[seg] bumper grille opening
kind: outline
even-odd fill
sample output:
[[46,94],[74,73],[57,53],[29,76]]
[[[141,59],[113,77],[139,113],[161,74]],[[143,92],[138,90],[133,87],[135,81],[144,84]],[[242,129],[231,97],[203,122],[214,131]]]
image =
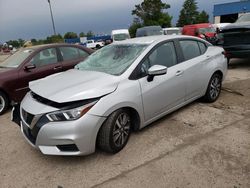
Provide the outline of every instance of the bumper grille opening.
[[79,151],[78,147],[74,144],[69,144],[67,145],[59,145],[55,146],[61,151],[64,152],[75,152]]

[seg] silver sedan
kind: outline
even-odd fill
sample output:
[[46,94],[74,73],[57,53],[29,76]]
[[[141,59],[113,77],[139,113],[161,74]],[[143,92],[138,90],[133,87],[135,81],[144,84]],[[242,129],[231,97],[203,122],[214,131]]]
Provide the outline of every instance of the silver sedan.
[[24,98],[19,107],[13,108],[13,120],[21,126],[21,131],[28,142],[43,153],[51,155],[86,155],[94,152],[97,147],[107,152],[116,153],[123,149],[127,143],[131,132],[139,130],[169,113],[201,97],[205,102],[213,102],[219,97],[222,83],[227,71],[227,62],[222,48],[213,46],[209,43],[201,39],[187,36],[154,36],[131,39],[112,44],[97,51],[71,70],[31,82],[29,86],[31,91]]

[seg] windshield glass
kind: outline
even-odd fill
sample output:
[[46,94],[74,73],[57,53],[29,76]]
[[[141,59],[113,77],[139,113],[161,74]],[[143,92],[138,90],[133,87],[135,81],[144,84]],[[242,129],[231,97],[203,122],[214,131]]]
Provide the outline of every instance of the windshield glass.
[[240,16],[236,22],[236,23],[245,22],[249,22],[250,20],[250,14],[245,14],[241,16]]
[[102,72],[113,75],[119,75],[126,71],[127,69],[144,50],[148,45],[142,44],[119,44],[115,45],[110,45],[103,48],[97,51],[91,55],[84,61],[75,66],[77,69],[85,71],[95,71]]
[[209,33],[215,33],[216,32],[215,28],[211,27],[207,27],[209,28],[203,28],[197,29],[200,31],[198,32],[202,34]]
[[1,62],[0,67],[13,68],[17,68],[30,54],[34,51],[31,49],[23,49],[10,56],[2,63]]
[[125,40],[129,38],[129,35],[124,33],[122,34],[117,34],[113,35],[114,42],[115,41],[120,41]]

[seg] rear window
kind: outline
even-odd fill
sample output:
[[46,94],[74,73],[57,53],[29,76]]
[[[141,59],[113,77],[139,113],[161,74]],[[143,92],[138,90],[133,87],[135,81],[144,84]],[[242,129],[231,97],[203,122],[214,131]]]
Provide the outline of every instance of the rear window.
[[199,46],[197,41],[191,40],[182,40],[184,41],[180,41],[180,45],[183,52],[184,57],[186,61],[192,59],[201,55]]
[[203,54],[206,52],[207,48],[207,47],[204,43],[200,42],[198,42],[199,47],[202,55]]
[[60,49],[62,57],[63,57],[63,60],[71,60],[79,58],[79,55],[78,48],[70,47],[62,47],[58,48]]

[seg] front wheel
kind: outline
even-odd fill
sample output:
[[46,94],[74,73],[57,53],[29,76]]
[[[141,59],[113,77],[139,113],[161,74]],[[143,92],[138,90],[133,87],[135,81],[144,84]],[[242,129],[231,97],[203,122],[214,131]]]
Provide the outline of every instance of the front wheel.
[[203,97],[206,102],[210,102],[211,103],[217,100],[220,94],[222,85],[222,76],[220,74],[216,73],[211,77],[211,78],[209,82],[205,96]]
[[97,144],[100,149],[106,152],[112,153],[116,153],[123,149],[126,145],[128,141],[131,131],[131,117],[129,111],[123,109],[119,109],[111,114],[104,123],[101,128],[98,134],[97,140]]
[[9,101],[5,93],[4,93],[0,91],[0,115],[4,114],[7,110],[9,106]]

